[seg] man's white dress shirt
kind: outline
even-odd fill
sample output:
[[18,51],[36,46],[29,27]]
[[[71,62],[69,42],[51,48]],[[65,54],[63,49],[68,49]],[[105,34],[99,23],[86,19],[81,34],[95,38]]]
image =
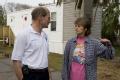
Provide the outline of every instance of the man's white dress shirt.
[[26,28],[17,35],[15,41],[14,48],[13,50],[11,59],[14,60],[19,60],[23,63],[21,64],[27,65],[30,67],[28,68],[37,69],[42,69],[48,67],[48,41],[47,36],[43,30],[41,33],[36,32],[32,27],[33,26],[30,26]]

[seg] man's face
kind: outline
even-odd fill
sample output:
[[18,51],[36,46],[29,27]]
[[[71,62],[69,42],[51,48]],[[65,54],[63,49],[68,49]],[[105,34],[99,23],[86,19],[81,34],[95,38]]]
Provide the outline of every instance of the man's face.
[[75,30],[78,35],[85,35],[86,30],[83,26],[77,25],[75,25]]
[[41,19],[41,24],[42,28],[48,28],[48,26],[50,22],[50,13],[47,14],[49,15],[47,15]]

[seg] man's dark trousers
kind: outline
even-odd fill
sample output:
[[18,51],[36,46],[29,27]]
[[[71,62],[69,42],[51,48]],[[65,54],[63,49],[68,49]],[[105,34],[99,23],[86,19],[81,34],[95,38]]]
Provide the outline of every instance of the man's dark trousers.
[[49,75],[48,68],[44,68],[46,69],[37,70],[31,69],[30,68],[27,74],[24,72],[23,73],[23,80],[49,80]]

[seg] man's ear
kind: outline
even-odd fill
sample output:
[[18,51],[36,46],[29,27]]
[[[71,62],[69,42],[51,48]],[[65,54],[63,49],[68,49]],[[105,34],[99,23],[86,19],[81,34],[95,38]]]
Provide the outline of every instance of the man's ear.
[[38,17],[38,18],[41,22],[42,18],[42,17]]
[[85,28],[85,31],[87,31],[87,28]]
[[40,16],[41,20],[44,20],[46,18],[42,16],[41,18]]
[[42,17],[38,17],[39,22],[43,21],[44,18]]

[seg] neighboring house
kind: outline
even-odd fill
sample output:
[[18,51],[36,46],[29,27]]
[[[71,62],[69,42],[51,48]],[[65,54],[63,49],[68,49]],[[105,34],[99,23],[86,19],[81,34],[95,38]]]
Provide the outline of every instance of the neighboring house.
[[[51,14],[51,23],[50,23],[48,28],[44,29],[44,31],[48,34],[49,42],[49,51],[52,52],[56,53],[63,54],[64,48],[67,41],[69,39],[74,36],[75,36],[74,26],[74,22],[76,18],[83,15],[84,14],[82,10],[81,11],[77,10],[75,10],[75,3],[73,2],[64,2],[64,3],[60,5],[62,6],[56,6],[56,4],[52,4],[44,5],[46,7],[50,10]],[[31,11],[35,8],[30,8],[32,9],[28,9],[14,12],[7,14],[7,26],[8,24],[11,28],[15,36],[16,36],[18,32],[19,32],[25,27],[29,26],[31,23]],[[100,37],[100,33],[99,33],[101,28],[99,28],[100,26],[97,27],[96,25],[100,24],[99,19],[96,19],[95,25],[93,29],[92,29],[94,33],[92,34],[96,33],[95,37],[98,36]],[[96,18],[100,18],[100,16],[96,16]],[[78,14],[81,13],[80,15]],[[97,32],[98,34],[96,34]],[[97,31],[96,30],[97,28]]]

